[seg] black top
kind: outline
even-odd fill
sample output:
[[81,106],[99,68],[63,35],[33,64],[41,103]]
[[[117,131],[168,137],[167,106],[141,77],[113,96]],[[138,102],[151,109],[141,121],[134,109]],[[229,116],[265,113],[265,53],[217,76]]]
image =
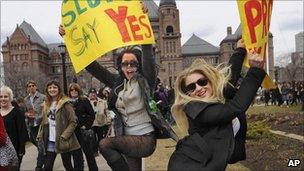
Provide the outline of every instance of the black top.
[[18,108],[14,107],[10,113],[3,117],[6,130],[9,137],[18,155],[23,154],[25,154],[25,142],[29,140],[26,126],[25,121],[25,113],[23,112]]
[[74,107],[75,113],[77,117],[78,123],[77,128],[84,126],[87,128],[85,129],[90,129],[93,123],[95,118],[95,114],[93,109],[91,105],[89,100],[86,98],[79,98],[74,102],[72,102],[72,103]]

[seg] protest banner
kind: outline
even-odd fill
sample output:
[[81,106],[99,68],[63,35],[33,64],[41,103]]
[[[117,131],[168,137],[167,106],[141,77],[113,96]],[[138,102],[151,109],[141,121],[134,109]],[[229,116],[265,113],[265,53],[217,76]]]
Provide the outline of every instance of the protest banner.
[[[245,43],[247,51],[253,50],[259,54],[260,54],[264,61],[268,60],[266,55],[269,30],[273,5],[273,0],[237,0],[238,7],[240,16],[242,31],[242,37]],[[274,88],[275,85],[269,75],[267,75],[263,81],[262,86],[267,89]],[[246,57],[243,65],[248,68],[249,68],[248,58]]]
[[138,44],[154,44],[155,42],[153,32],[149,20],[148,15],[143,13],[140,1],[120,0],[106,0],[102,1],[98,0],[76,0],[72,1],[64,0],[62,4],[62,24],[66,33],[64,38],[72,63],[76,73],[79,72],[92,62],[104,54],[120,47]]

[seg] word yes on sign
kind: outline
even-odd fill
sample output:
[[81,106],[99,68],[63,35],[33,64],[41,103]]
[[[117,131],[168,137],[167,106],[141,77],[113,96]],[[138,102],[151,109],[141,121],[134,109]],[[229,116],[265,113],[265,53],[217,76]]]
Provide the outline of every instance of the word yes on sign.
[[68,51],[76,73],[79,72],[92,62],[104,54],[112,50],[120,47],[138,44],[151,44],[155,43],[153,32],[147,15],[142,12],[142,8],[140,1],[120,0],[115,1],[111,0],[106,0],[102,1],[98,0],[76,0],[72,1],[64,0],[62,4],[62,24],[65,28],[66,34],[64,38]]

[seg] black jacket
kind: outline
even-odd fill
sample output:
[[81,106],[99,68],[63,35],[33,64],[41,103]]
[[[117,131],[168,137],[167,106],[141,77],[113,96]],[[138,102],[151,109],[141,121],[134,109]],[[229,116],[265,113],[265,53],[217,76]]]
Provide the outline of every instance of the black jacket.
[[[231,88],[225,91],[224,90],[224,94],[226,101],[232,100],[234,96],[238,86],[238,82],[241,76],[242,65],[247,52],[245,48],[237,48],[231,57],[229,61],[231,65],[231,78],[229,81],[234,87]],[[229,163],[232,164],[237,162],[241,160],[245,160],[246,158],[246,151],[245,147],[247,128],[247,123],[246,116],[245,112],[240,114],[236,117],[239,119],[240,124],[240,128],[236,135],[235,136],[235,143],[233,153],[230,158]]]
[[84,126],[87,128],[85,129],[89,129],[91,128],[95,118],[95,114],[93,109],[91,105],[89,100],[86,98],[79,98],[74,102],[72,102],[75,112],[75,113],[77,117],[78,125],[77,123],[77,128]]
[[[156,137],[160,138],[168,138],[170,137],[177,140],[177,136],[176,135],[167,122],[163,118],[160,113],[153,113],[150,109],[149,104],[149,100],[151,100],[156,83],[156,68],[155,59],[153,56],[152,45],[142,45],[143,52],[142,63],[142,72],[137,75],[139,85],[144,96],[144,102],[152,121],[153,127],[154,125]],[[119,71],[120,74],[114,74],[110,72],[95,61],[85,68],[86,70],[99,80],[108,86],[112,88],[109,97],[108,101],[108,105],[109,109],[115,112],[116,116],[114,119],[114,129],[116,135],[123,135],[124,131],[124,126],[122,122],[122,115],[116,108],[116,103],[118,94],[123,88],[123,82],[125,78],[122,72]],[[167,135],[162,135],[164,133]]]
[[225,170],[228,162],[233,152],[234,146],[234,139],[231,121],[236,117],[247,110],[256,94],[256,92],[260,86],[266,74],[264,70],[257,68],[250,68],[239,89],[236,93],[232,100],[224,104],[193,101],[185,105],[184,110],[189,121],[189,136],[180,141],[177,146],[176,150],[171,157],[168,170]]

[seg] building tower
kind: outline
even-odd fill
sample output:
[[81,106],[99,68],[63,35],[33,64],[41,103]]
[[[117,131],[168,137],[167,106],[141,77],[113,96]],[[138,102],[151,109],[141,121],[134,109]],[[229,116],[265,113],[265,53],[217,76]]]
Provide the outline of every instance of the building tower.
[[160,80],[164,85],[173,86],[174,82],[177,77],[178,71],[182,70],[181,44],[180,22],[179,17],[179,11],[177,8],[175,0],[161,0],[160,2],[158,11],[159,15],[159,33],[157,42],[158,46],[155,52],[159,55],[158,72],[158,76]]

